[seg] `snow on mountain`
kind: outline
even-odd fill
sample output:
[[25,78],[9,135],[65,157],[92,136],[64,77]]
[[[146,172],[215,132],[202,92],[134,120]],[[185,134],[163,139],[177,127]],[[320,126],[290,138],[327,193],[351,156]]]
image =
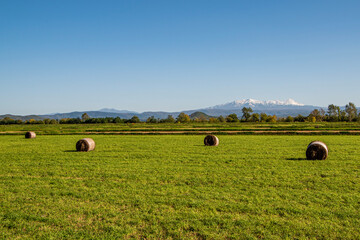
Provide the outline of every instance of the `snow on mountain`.
[[244,107],[260,108],[267,107],[273,108],[276,107],[297,107],[306,106],[303,104],[299,103],[292,99],[287,99],[286,101],[276,100],[270,100],[264,101],[252,99],[245,99],[243,100],[235,100],[235,101],[224,104],[218,105],[211,107],[207,108],[210,109],[238,109]]
[[138,113],[134,111],[123,110],[119,110],[112,108],[103,108],[97,111],[99,111],[99,112],[114,113]]

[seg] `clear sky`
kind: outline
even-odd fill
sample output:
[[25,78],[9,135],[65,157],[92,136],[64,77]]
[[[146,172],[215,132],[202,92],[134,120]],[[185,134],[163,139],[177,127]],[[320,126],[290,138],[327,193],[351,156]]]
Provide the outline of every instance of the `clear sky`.
[[120,0],[42,0],[0,0],[0,114],[40,114],[61,112],[97,110],[104,107],[140,111],[178,111],[206,107],[246,98],[265,100],[284,100],[292,98],[301,103],[320,106],[331,104],[344,105],[351,101],[360,107],[360,0],[282,0],[166,0],[162,1]]

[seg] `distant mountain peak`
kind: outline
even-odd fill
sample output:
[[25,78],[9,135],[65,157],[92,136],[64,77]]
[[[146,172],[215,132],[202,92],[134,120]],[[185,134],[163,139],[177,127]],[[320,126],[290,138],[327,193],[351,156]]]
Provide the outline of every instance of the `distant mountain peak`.
[[296,102],[296,101],[290,98],[285,101],[285,105],[291,105],[304,106],[304,104]]
[[252,99],[246,99],[242,100],[236,100],[234,101],[235,103],[240,105],[249,104],[262,104],[263,102],[263,101]]
[[294,100],[290,98],[284,101],[278,100],[267,100],[263,101],[259,100],[251,99],[235,100],[235,101],[211,107],[208,109],[237,109],[243,107],[277,107],[277,106],[281,107],[292,106],[296,107],[305,106],[304,104],[299,103]]
[[114,113],[138,113],[134,111],[123,110],[119,110],[112,108],[103,108],[97,111],[99,111],[99,112]]

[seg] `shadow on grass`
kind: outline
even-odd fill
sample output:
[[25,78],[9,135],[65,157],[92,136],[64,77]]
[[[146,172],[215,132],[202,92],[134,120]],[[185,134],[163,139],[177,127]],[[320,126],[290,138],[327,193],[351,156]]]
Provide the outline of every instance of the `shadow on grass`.
[[306,158],[286,158],[286,160],[295,161],[308,161],[308,159]]
[[63,152],[78,152],[75,150],[66,150]]

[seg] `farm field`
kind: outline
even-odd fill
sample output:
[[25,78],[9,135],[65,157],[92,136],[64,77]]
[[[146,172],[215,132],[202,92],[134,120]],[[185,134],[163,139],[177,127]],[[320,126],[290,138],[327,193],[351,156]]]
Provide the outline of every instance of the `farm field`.
[[[0,135],[0,239],[184,239],[283,239],[287,238],[360,239],[360,136],[338,135],[311,136],[249,135],[219,135],[220,144],[216,147],[204,147],[203,142],[204,135],[39,135],[34,139],[27,139],[19,135]],[[329,148],[329,158],[323,161],[309,161],[305,159],[306,146],[313,140],[324,141]],[[94,152],[75,152],[75,143],[84,136],[93,138],[97,144]],[[5,126],[5,131],[29,130],[22,126]]]
[[120,134],[124,135],[134,134],[138,135],[143,134],[205,134],[209,133],[222,134],[305,134],[316,134],[320,135],[325,134],[360,135],[360,122],[337,122],[333,123],[325,122],[311,123],[307,122],[301,123],[265,123],[256,123],[196,123],[178,124],[174,123],[166,124],[152,124],[146,123],[126,124],[122,123],[116,124],[112,123],[104,124],[39,124],[4,125],[0,125],[0,135],[12,135],[16,134],[21,135],[28,131],[34,131],[38,134],[45,135],[72,134]]

